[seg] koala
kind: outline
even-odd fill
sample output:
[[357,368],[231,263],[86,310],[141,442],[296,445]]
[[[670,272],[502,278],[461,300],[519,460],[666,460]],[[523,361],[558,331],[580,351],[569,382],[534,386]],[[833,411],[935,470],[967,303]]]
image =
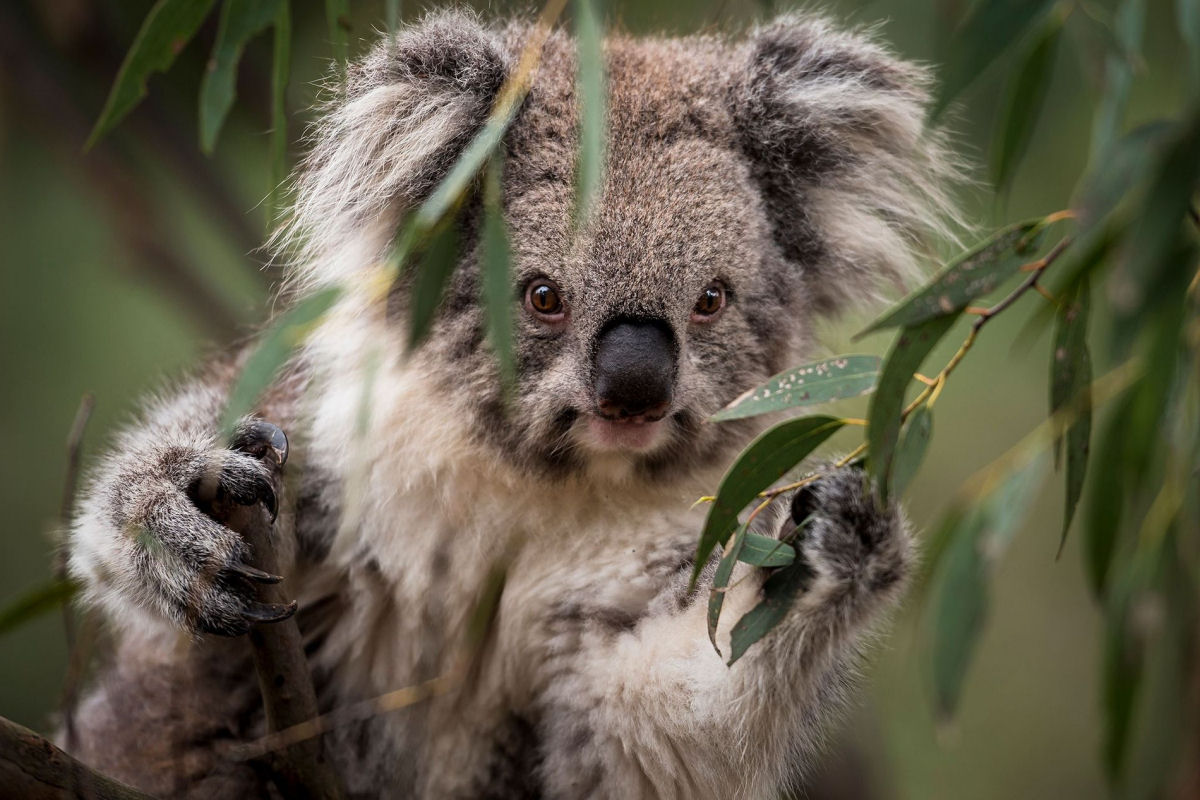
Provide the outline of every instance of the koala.
[[[736,37],[637,38],[616,33],[607,38],[607,156],[602,187],[587,218],[573,216],[579,120],[575,41],[563,30],[549,33],[529,92],[503,139],[502,209],[512,240],[515,376],[506,383],[489,339],[481,291],[480,197],[465,201],[457,218],[458,260],[426,341],[409,349],[411,270],[381,286],[378,275],[405,217],[429,194],[480,128],[535,28],[526,21],[488,24],[469,12],[450,10],[389,35],[346,73],[297,174],[291,218],[274,243],[287,262],[289,299],[336,285],[340,296],[229,443],[218,423],[249,346],[216,357],[191,377],[150,399],[91,471],[69,539],[71,572],[114,630],[113,652],[76,712],[73,749],[86,763],[161,797],[278,797],[270,770],[230,748],[267,732],[245,631],[296,614],[322,712],[330,713],[405,687],[437,686],[409,705],[330,724],[321,741],[350,797],[459,798],[769,798],[797,788],[821,751],[825,724],[845,706],[865,644],[903,592],[915,545],[900,508],[880,505],[861,471],[836,467],[756,520],[765,535],[790,535],[807,519],[796,548],[812,575],[784,620],[730,667],[709,641],[705,624],[712,564],[689,586],[705,510],[694,502],[715,489],[732,458],[764,425],[759,419],[710,424],[709,415],[810,352],[817,320],[884,295],[916,274],[926,248],[956,224],[951,194],[957,170],[942,133],[925,125],[929,75],[894,56],[867,31],[844,31],[817,15],[784,16]],[[249,545],[217,512],[216,497],[270,514],[282,577],[249,567]],[[731,624],[758,602],[770,570],[739,564],[716,639],[727,655]],[[463,649],[496,570],[505,578],[481,643]],[[254,587],[278,579],[296,605],[260,603]],[[262,454],[272,448],[293,454],[282,476]]]

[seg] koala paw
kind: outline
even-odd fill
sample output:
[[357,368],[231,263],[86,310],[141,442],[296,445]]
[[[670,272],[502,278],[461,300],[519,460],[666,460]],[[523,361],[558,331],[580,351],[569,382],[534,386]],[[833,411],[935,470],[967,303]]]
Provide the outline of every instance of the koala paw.
[[911,547],[905,524],[898,506],[881,507],[866,473],[858,467],[840,468],[797,490],[792,496],[785,535],[799,527],[797,546],[814,570],[842,584],[871,593],[883,592],[898,584],[906,577],[911,559]]
[[127,470],[125,485],[114,490],[125,499],[118,504],[131,545],[131,576],[143,601],[158,608],[190,631],[231,636],[247,633],[251,625],[285,620],[296,611],[296,603],[265,603],[255,600],[255,584],[277,583],[282,579],[246,563],[248,547],[231,520],[248,518],[238,507],[260,506],[274,523],[278,509],[276,485],[287,454],[287,440],[282,430],[270,423],[249,420],[237,430],[229,448],[200,451],[184,447],[163,447],[150,469]]

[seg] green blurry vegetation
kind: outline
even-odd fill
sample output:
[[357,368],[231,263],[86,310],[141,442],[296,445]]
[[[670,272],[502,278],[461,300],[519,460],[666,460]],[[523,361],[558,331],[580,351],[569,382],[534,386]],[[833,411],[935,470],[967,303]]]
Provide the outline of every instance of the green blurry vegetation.
[[[238,94],[212,158],[200,155],[196,98],[218,25],[213,14],[169,72],[149,79],[149,97],[87,155],[81,149],[150,2],[29,1],[0,9],[0,330],[0,369],[5,389],[0,395],[0,501],[9,511],[0,564],[0,606],[48,580],[66,456],[65,440],[82,393],[94,392],[98,404],[84,441],[86,455],[94,455],[141,395],[262,321],[276,275],[255,251],[267,226],[272,59],[270,34],[249,41],[237,84]],[[844,730],[870,753],[869,775],[883,795],[904,798],[1098,797],[1104,793],[1099,672],[1103,619],[1084,578],[1078,526],[1056,562],[1062,519],[1062,480],[1045,471],[1045,485],[998,565],[991,588],[989,616],[951,724],[934,720],[925,607],[910,601],[869,667],[870,699]],[[999,196],[986,183],[993,135],[1011,104],[1007,86],[1039,32],[984,73],[946,115],[981,184],[965,198],[981,231],[1067,207],[1090,156],[1093,110],[1105,54],[1073,23],[1041,58],[1053,64],[1039,121],[1024,133],[1026,157],[1003,168],[1008,190]],[[1024,324],[1045,302],[1033,294],[989,326],[939,398],[933,436],[921,469],[906,493],[916,523],[931,532],[965,478],[992,461],[1045,419],[1050,329],[1024,334]],[[0,638],[0,715],[48,731],[67,665],[61,618],[48,614]],[[1151,1],[1124,129],[1183,108],[1189,65],[1172,3]],[[939,63],[965,0],[876,0],[825,4],[840,19],[874,25],[905,56]],[[761,3],[631,1],[611,3],[609,22],[634,33],[737,29],[764,13]],[[294,4],[293,74],[287,94],[291,139],[296,143],[338,40],[321,4]],[[884,330],[851,345],[848,337],[871,320],[864,317],[828,325],[815,358],[846,352],[886,353],[894,333]],[[359,52],[385,22],[385,3],[350,2],[348,51]],[[1092,342],[1108,342],[1111,314],[1099,292],[1092,309]],[[832,450],[845,453],[863,439],[860,428],[837,433]],[[925,362],[940,366],[961,340],[952,332]],[[868,400],[841,401],[838,412],[865,417]],[[1098,15],[1111,14],[1113,3],[1095,2]]]

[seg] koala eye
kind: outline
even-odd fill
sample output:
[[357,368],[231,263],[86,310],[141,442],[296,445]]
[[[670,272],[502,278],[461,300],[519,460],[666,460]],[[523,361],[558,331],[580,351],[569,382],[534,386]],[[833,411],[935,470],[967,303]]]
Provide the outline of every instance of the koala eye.
[[727,294],[724,284],[718,280],[714,280],[702,292],[693,309],[691,317],[692,321],[702,323],[711,321],[726,306]]
[[560,296],[558,288],[553,282],[547,279],[539,279],[532,282],[526,290],[525,301],[526,308],[534,315],[546,321],[554,322],[562,319],[565,314],[565,307]]

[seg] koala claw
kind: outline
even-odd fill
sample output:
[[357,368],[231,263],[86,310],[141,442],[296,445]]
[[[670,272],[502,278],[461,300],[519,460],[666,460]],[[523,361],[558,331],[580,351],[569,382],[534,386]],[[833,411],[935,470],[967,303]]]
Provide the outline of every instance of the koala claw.
[[282,576],[272,574],[243,563],[238,562],[229,566],[225,569],[228,572],[256,583],[265,584],[275,584],[282,581]]
[[270,623],[283,621],[293,616],[298,607],[298,602],[294,600],[287,604],[273,603],[263,603],[255,601],[250,602],[242,613],[242,617],[247,621],[253,623]]
[[286,435],[282,429],[272,423],[261,420],[252,420],[240,426],[230,443],[230,449],[248,454],[265,461],[269,458],[274,461],[275,468],[281,468],[286,463],[289,452],[289,445]]

